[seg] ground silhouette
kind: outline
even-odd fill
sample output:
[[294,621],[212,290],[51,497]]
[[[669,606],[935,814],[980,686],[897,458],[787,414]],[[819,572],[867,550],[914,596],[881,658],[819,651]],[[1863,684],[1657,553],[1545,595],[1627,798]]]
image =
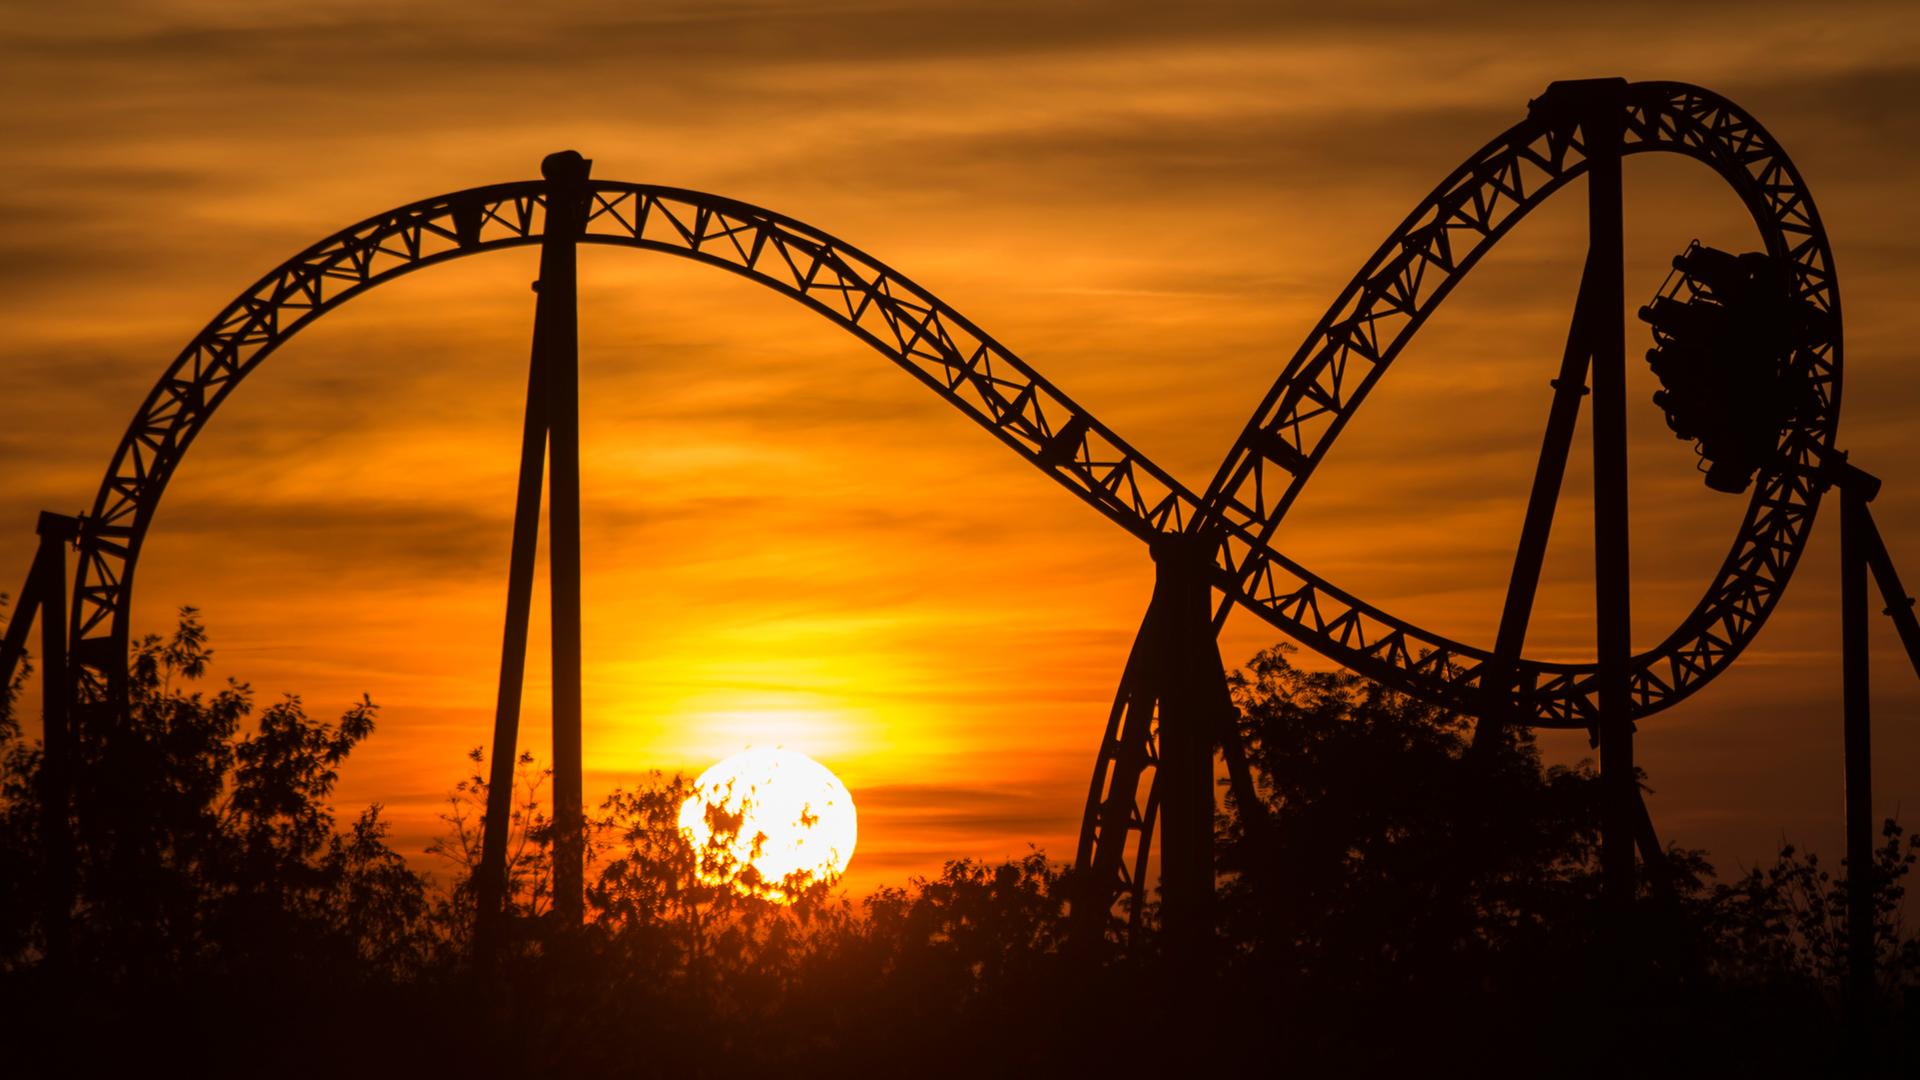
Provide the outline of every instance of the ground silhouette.
[[[676,827],[688,780],[656,775],[609,797],[587,822],[589,922],[563,931],[549,910],[554,825],[543,807],[543,772],[529,756],[517,762],[506,941],[492,969],[473,966],[471,908],[489,771],[478,750],[449,794],[440,875],[416,874],[390,845],[377,805],[342,823],[329,802],[341,767],[374,729],[378,710],[365,700],[331,723],[311,718],[293,696],[262,707],[243,683],[207,687],[208,635],[190,608],[171,635],[138,642],[130,670],[131,711],[110,732],[96,713],[84,718],[71,821],[76,850],[69,953],[51,961],[38,747],[12,715],[17,683],[0,718],[0,980],[13,1060],[35,1070],[82,1074],[120,1063],[184,1063],[206,1073],[471,1070],[483,1075],[739,1075],[752,1072],[954,1075],[1221,1070],[1356,1075],[1473,1067],[1483,1075],[1829,1071],[1838,1037],[1845,948],[1844,875],[1789,847],[1774,865],[1719,883],[1703,853],[1674,847],[1630,916],[1609,918],[1599,898],[1597,778],[1589,767],[1547,768],[1523,731],[1472,754],[1467,722],[1347,674],[1303,671],[1284,647],[1263,652],[1232,680],[1242,733],[1255,774],[1259,813],[1228,795],[1217,821],[1219,892],[1213,956],[1166,956],[1151,905],[1131,942],[1089,953],[1068,940],[1069,872],[1038,851],[998,866],[965,860],[856,900],[819,882],[784,906],[709,883],[725,842],[694,852]],[[1880,851],[1882,988],[1876,1050],[1887,1075],[1913,1075],[1920,943],[1898,923],[1900,890],[1917,848],[1889,821]],[[1205,1051],[1169,1036],[1172,1025],[1200,1025]]]

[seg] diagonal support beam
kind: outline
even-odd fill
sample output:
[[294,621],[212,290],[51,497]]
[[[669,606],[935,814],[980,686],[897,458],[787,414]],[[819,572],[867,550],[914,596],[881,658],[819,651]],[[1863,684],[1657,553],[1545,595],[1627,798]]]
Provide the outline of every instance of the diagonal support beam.
[[1860,509],[1859,525],[1867,562],[1886,605],[1884,612],[1893,622],[1916,675],[1920,675],[1920,618],[1916,618],[1914,598],[1906,593],[1868,506],[1863,503]]
[[1075,938],[1088,945],[1105,938],[1114,905],[1124,892],[1131,895],[1130,917],[1136,921],[1144,902],[1144,859],[1130,878],[1122,878],[1129,832],[1139,828],[1138,849],[1144,853],[1150,846],[1153,805],[1140,809],[1139,781],[1149,768],[1157,767],[1152,723],[1161,663],[1158,607],[1150,603],[1130,653],[1091,786],[1075,861],[1083,877],[1073,916]]
[[[1264,832],[1269,824],[1265,805],[1260,801],[1240,734],[1236,722],[1237,713],[1229,692],[1225,707],[1220,710],[1221,723],[1218,742],[1227,767],[1229,782],[1237,806],[1240,819],[1250,831]],[[1225,677],[1223,668],[1221,683],[1225,687]]]
[[1586,380],[1591,356],[1589,327],[1594,309],[1595,272],[1591,247],[1583,272],[1559,372],[1551,383],[1554,394],[1499,626],[1493,658],[1481,687],[1483,700],[1472,746],[1483,753],[1494,738],[1511,723],[1513,676],[1525,640],[1577,423],[1581,399],[1587,394]]
[[532,590],[537,549],[548,428],[542,321],[535,317],[510,559],[506,610],[482,852],[477,884],[476,951],[482,960],[490,960],[499,947],[508,887],[506,857],[511,817]]
[[1665,886],[1671,884],[1666,853],[1659,840],[1645,800],[1645,792],[1638,792],[1636,802],[1635,838],[1642,862],[1647,866],[1655,880]]
[[0,692],[11,686],[20,661],[24,655],[27,640],[40,605],[40,560],[38,555],[13,603],[4,637],[0,639]]

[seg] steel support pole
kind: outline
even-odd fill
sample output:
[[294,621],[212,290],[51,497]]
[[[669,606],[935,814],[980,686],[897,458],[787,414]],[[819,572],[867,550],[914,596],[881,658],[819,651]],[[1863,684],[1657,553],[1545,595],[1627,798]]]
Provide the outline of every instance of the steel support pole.
[[499,945],[508,887],[506,857],[510,828],[531,599],[537,549],[547,434],[546,375],[540,319],[536,310],[531,354],[510,561],[507,598],[481,864],[477,886],[476,951],[482,960],[490,960]]
[[41,787],[47,880],[43,917],[49,966],[63,967],[70,955],[70,931],[75,877],[71,812],[74,737],[72,713],[76,686],[68,662],[68,642],[66,548],[79,536],[79,522],[75,517],[43,512],[38,523],[40,546],[35,560],[42,646],[43,752]]
[[1621,151],[1624,104],[1609,93],[1596,92],[1582,120],[1588,158],[1591,306],[1587,323],[1592,361],[1596,631],[1598,722],[1602,780],[1602,869],[1605,886],[1617,908],[1630,904],[1635,893],[1635,842],[1638,794],[1633,755],[1630,686],[1631,655],[1628,464],[1625,399],[1625,341]]
[[[1155,541],[1156,582],[1153,596],[1129,658],[1087,803],[1075,865],[1079,878],[1072,921],[1076,948],[1088,951],[1105,937],[1115,899],[1131,890],[1140,901],[1157,827],[1160,845],[1161,911],[1169,958],[1186,967],[1205,966],[1210,949],[1214,898],[1213,827],[1215,806],[1214,745],[1228,738],[1230,778],[1250,814],[1258,814],[1257,793],[1232,729],[1233,706],[1213,628],[1207,542],[1194,537],[1168,536]],[[1153,771],[1142,807],[1140,779],[1150,767]],[[1129,838],[1136,840],[1130,875],[1125,864]],[[1141,905],[1135,902],[1131,922],[1137,925]]]
[[584,917],[584,836],[582,743],[578,324],[576,252],[586,219],[587,182],[591,163],[573,151],[547,156],[541,167],[548,184],[547,218],[540,261],[541,290],[537,310],[546,371],[549,438],[550,573],[552,638],[552,724],[554,779],[554,911],[562,926],[578,926]]
[[1205,965],[1212,931],[1214,782],[1213,745],[1222,720],[1218,714],[1224,688],[1209,684],[1224,681],[1213,642],[1211,594],[1204,571],[1211,565],[1188,537],[1170,537],[1154,545],[1157,577],[1153,604],[1159,617],[1155,626],[1160,662],[1158,744],[1160,760],[1154,781],[1160,790],[1162,913],[1168,955],[1180,964]]
[[1868,528],[1866,504],[1855,492],[1841,488],[1841,615],[1846,843],[1848,863],[1848,989],[1853,1015],[1859,1020],[1872,1000],[1875,976],[1874,895],[1874,826],[1871,787],[1869,664],[1867,616]]

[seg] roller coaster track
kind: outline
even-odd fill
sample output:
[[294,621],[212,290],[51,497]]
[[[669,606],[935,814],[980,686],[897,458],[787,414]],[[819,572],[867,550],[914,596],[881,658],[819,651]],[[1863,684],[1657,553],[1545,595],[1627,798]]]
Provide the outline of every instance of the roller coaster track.
[[[1556,106],[1552,88],[1523,119],[1496,137],[1445,178],[1378,247],[1293,356],[1222,463],[1187,531],[1213,550],[1213,585],[1226,596],[1214,618],[1215,631],[1237,604],[1314,650],[1385,685],[1468,714],[1555,728],[1601,728],[1599,663],[1549,663],[1518,657],[1519,639],[1505,660],[1385,614],[1305,570],[1273,547],[1274,532],[1350,417],[1451,289],[1527,214],[1589,169],[1589,129],[1619,141],[1618,154],[1671,153],[1693,158],[1717,172],[1747,206],[1771,258],[1788,271],[1790,297],[1823,313],[1822,334],[1791,354],[1785,379],[1803,405],[1779,432],[1778,453],[1760,472],[1731,549],[1696,607],[1658,646],[1627,661],[1623,719],[1628,726],[1681,700],[1725,670],[1755,636],[1784,590],[1805,545],[1826,480],[1818,467],[1831,452],[1839,404],[1842,347],[1839,298],[1827,239],[1809,193],[1785,153],[1754,119],[1716,94],[1682,83],[1619,84],[1617,115],[1594,116]],[[1130,921],[1142,911],[1156,818],[1166,818],[1167,698],[1220,698],[1220,686],[1169,686],[1155,663],[1169,632],[1151,608],[1115,696],[1087,797],[1075,865],[1091,875],[1081,901],[1098,910],[1128,900]],[[1218,735],[1242,803],[1255,797],[1232,730]],[[1180,815],[1188,846],[1204,846],[1211,831],[1210,801]],[[1210,857],[1197,856],[1183,872],[1210,880]]]
[[[1504,132],[1452,173],[1382,244],[1289,362],[1201,499],[952,307],[862,251],[783,215],[718,196],[659,186],[594,181],[585,241],[678,255],[747,276],[812,308],[888,357],[1047,474],[1138,538],[1197,531],[1217,545],[1213,586],[1283,632],[1346,666],[1423,697],[1455,704],[1467,701],[1490,654],[1399,620],[1325,580],[1270,546],[1274,530],[1355,409],[1450,289],[1528,212],[1584,170],[1582,133],[1535,115]],[[454,258],[538,242],[545,213],[545,182],[520,182],[478,188],[402,206],[326,237],[269,272],[220,312],[168,367],[129,424],[82,529],[69,635],[77,662],[97,679],[122,670],[137,554],[169,477],[216,408],[274,349],[327,311],[383,281]],[[1682,153],[1712,166],[1747,203],[1771,253],[1791,261],[1796,293],[1834,314],[1832,340],[1795,360],[1823,407],[1782,434],[1785,461],[1800,462],[1831,441],[1840,387],[1839,307],[1828,246],[1809,195],[1784,153],[1748,115],[1707,91],[1677,83],[1643,83],[1632,87],[1625,151]],[[1634,715],[1650,715],[1705,684],[1749,643],[1785,586],[1811,525],[1820,490],[1801,470],[1783,467],[1761,477],[1729,556],[1699,606],[1662,644],[1635,659]],[[1522,660],[1517,705],[1539,726],[1586,727],[1593,716],[1592,665]]]
[[[602,181],[500,183],[415,202],[335,232],[273,269],[228,305],[181,351],[145,399],[119,444],[89,513],[78,519],[43,514],[41,557],[6,631],[0,686],[10,679],[36,605],[45,612],[50,670],[71,660],[79,701],[113,706],[126,669],[134,575],[142,545],[171,475],[216,409],[278,346],[330,310],[388,279],[459,257],[552,241],[623,246],[678,256],[742,275],[813,309],[880,353],[1152,550],[1161,574],[1099,749],[1077,856],[1086,926],[1105,936],[1119,899],[1141,911],[1153,827],[1163,801],[1181,805],[1181,870],[1167,842],[1167,910],[1176,876],[1189,905],[1211,886],[1212,749],[1219,742],[1243,799],[1249,782],[1231,730],[1211,741],[1204,716],[1231,711],[1213,637],[1236,606],[1345,667],[1423,700],[1490,719],[1541,727],[1624,730],[1692,694],[1733,663],[1771,614],[1803,553],[1823,491],[1836,484],[1849,501],[1848,702],[1849,852],[1863,861],[1871,856],[1862,575],[1872,569],[1918,671],[1920,630],[1865,506],[1878,485],[1834,450],[1842,367],[1840,301],[1828,241],[1804,181],[1779,145],[1750,115],[1712,92],[1681,83],[1601,80],[1555,88],[1448,176],[1386,237],[1283,368],[1203,494],[1195,494],[972,322],[892,268],[810,225],[746,203],[680,188]],[[1529,213],[1577,178],[1606,176],[1613,234],[1619,233],[1618,157],[1650,153],[1688,156],[1714,171],[1747,206],[1770,261],[1786,273],[1788,301],[1816,314],[1784,363],[1784,391],[1795,404],[1780,427],[1774,456],[1760,468],[1731,548],[1697,605],[1661,643],[1629,659],[1624,602],[1613,620],[1604,717],[1601,662],[1549,662],[1519,657],[1526,619],[1502,620],[1500,652],[1456,642],[1391,615],[1320,577],[1275,548],[1275,531],[1355,411],[1454,286]],[[1871,929],[1851,943],[1856,983],[1872,973]],[[63,602],[60,554],[69,541],[80,551],[69,605]],[[1584,281],[1574,328],[1619,315],[1592,307]],[[1619,425],[1618,514],[1624,531],[1624,427]],[[1871,888],[1859,884],[1849,910],[1871,912]],[[1523,553],[1545,547],[1530,513]],[[1624,558],[1598,578],[1618,582],[1626,595]],[[1558,415],[1548,432],[1571,433],[1571,414]]]
[[[1191,520],[1197,497],[971,322],[895,271],[841,241],[770,211],[708,194],[648,185],[594,181],[584,241],[664,252],[731,271],[785,294],[830,319],[886,356],[1112,520],[1142,538],[1184,529]],[[182,351],[141,405],[118,448],[82,530],[71,631],[75,657],[100,680],[123,668],[134,571],[142,542],[168,480],[213,412],[276,348],[320,316],[366,290],[406,273],[463,256],[537,243],[541,239],[547,194],[544,181],[481,187],[404,206],[342,230],[284,262],[233,301]]]
[[[1584,131],[1540,111],[1499,135],[1447,177],[1391,234],[1336,300],[1268,393],[1208,489],[1199,526],[1222,531],[1221,574],[1234,582],[1229,595],[1333,660],[1426,698],[1458,704],[1471,700],[1489,655],[1383,615],[1278,557],[1268,540],[1354,411],[1455,284],[1528,213],[1586,170]],[[1815,455],[1832,444],[1839,407],[1841,361],[1840,308],[1830,249],[1810,194],[1786,154],[1751,116],[1711,92],[1676,82],[1631,84],[1626,97],[1623,154],[1673,153],[1699,160],[1720,175],[1748,207],[1768,253],[1790,267],[1792,295],[1828,313],[1829,339],[1794,354],[1791,374],[1818,407],[1805,410],[1780,434],[1781,455],[1759,478],[1732,548],[1698,605],[1663,642],[1634,659],[1632,716],[1642,718],[1683,699],[1732,662],[1755,635],[1785,588],[1809,533],[1823,486],[1810,475]],[[1521,714],[1540,727],[1590,727],[1595,713],[1592,664],[1521,660]]]
[[[1215,629],[1236,604],[1339,664],[1426,700],[1476,713],[1492,708],[1534,727],[1596,727],[1597,663],[1494,662],[1494,653],[1429,632],[1358,599],[1275,549],[1274,532],[1350,417],[1452,288],[1534,208],[1589,169],[1589,129],[1605,130],[1623,155],[1672,152],[1705,163],[1748,207],[1768,254],[1789,271],[1791,297],[1823,312],[1824,336],[1797,349],[1787,365],[1803,407],[1780,430],[1778,456],[1761,471],[1730,552],[1694,610],[1658,646],[1631,659],[1629,721],[1646,717],[1692,694],[1738,657],[1775,606],[1804,548],[1824,485],[1814,466],[1832,447],[1840,395],[1840,311],[1829,246],[1810,195],[1785,153],[1754,119],[1724,99],[1692,85],[1660,83],[1621,84],[1620,115],[1605,120],[1539,106],[1451,172],[1381,244],[1287,363],[1202,496],[1195,494],[956,310],[865,252],[801,222],[739,201],[673,187],[589,181],[582,241],[666,253],[731,271],[798,301],[867,343],[1109,519],[1147,543],[1202,554],[1204,581],[1221,594]],[[216,408],[283,342],[336,306],[389,279],[452,259],[541,242],[552,192],[546,180],[490,185],[409,204],[332,234],[273,269],[221,311],[178,355],[143,402],[115,452],[90,512],[81,519],[67,639],[82,695],[109,700],[125,670],[133,583],[140,550],[168,481]],[[1121,872],[1112,892],[1139,894],[1156,799],[1140,777],[1157,768],[1151,725],[1123,725],[1129,693],[1124,679],[1099,752],[1080,851],[1120,842],[1119,828],[1140,838],[1133,878]],[[1125,819],[1096,811],[1120,800],[1130,804]]]

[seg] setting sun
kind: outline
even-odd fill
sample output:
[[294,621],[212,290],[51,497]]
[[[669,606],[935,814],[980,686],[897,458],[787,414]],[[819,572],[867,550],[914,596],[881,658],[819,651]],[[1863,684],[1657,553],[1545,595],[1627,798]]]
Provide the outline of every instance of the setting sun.
[[845,872],[857,840],[857,814],[849,791],[829,769],[800,752],[779,748],[748,748],[712,766],[700,776],[679,814],[678,825],[699,857],[699,876],[709,884],[729,884],[741,892],[787,903],[811,885],[836,881]]

